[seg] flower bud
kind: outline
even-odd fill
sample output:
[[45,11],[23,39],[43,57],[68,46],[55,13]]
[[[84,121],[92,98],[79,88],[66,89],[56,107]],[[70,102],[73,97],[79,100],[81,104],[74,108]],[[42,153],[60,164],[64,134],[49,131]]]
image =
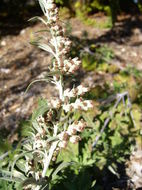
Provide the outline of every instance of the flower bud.
[[76,135],[72,135],[74,136],[70,137],[70,142],[74,144],[79,142],[81,140],[80,136]]
[[67,130],[68,135],[71,135],[69,136],[74,135],[75,135],[77,131],[74,125],[69,125],[68,129]]
[[63,106],[63,110],[66,112],[72,111],[73,107],[72,104],[64,104]]
[[63,141],[67,141],[68,139],[68,133],[64,131],[65,132],[62,132],[58,135],[59,139],[59,140]]
[[58,147],[62,148],[66,148],[68,143],[68,141],[61,141],[58,143]]

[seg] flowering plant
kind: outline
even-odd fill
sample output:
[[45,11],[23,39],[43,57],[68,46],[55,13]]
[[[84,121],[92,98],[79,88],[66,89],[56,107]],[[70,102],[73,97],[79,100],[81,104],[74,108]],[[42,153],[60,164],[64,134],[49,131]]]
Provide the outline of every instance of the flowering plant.
[[[68,57],[68,53],[70,52],[71,42],[65,35],[65,31],[62,27],[59,20],[58,13],[58,9],[52,0],[39,0],[39,3],[44,14],[45,18],[35,17],[44,23],[48,28],[51,34],[51,38],[48,42],[49,45],[40,41],[32,42],[40,48],[50,53],[53,57],[53,61],[49,68],[50,72],[49,74],[50,76],[48,81],[55,85],[56,90],[57,89],[59,96],[47,101],[45,100],[41,102],[41,105],[37,111],[33,114],[31,122],[32,126],[27,126],[29,131],[24,134],[25,138],[21,144],[21,149],[17,150],[17,154],[13,156],[13,161],[9,163],[10,175],[11,179],[19,180],[19,176],[22,176],[23,186],[24,184],[25,189],[32,189],[37,190],[43,188],[48,187],[49,179],[51,176],[48,171],[50,166],[51,162],[55,162],[60,150],[66,148],[69,142],[73,143],[77,143],[81,140],[80,133],[85,129],[87,125],[84,119],[80,117],[76,119],[73,117],[75,111],[86,111],[94,106],[90,100],[83,100],[82,95],[88,91],[88,88],[80,85],[71,89],[65,89],[65,80],[64,82],[65,75],[73,75],[79,68],[81,61],[77,57],[73,58]],[[51,173],[54,174],[58,172],[56,171]],[[19,167],[17,172],[16,167]]]

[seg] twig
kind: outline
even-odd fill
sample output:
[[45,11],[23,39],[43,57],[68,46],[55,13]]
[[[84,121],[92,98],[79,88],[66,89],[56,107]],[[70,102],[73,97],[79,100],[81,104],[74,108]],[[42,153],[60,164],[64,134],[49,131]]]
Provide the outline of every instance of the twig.
[[[130,108],[131,108],[131,103],[130,98],[128,92],[123,92],[125,93],[117,94],[116,98],[117,100],[113,108],[114,109],[116,109],[119,104],[121,101],[122,100],[124,105],[125,105]],[[96,146],[99,140],[102,135],[102,134],[110,121],[112,118],[112,114],[110,111],[109,115],[110,116],[106,119],[102,128],[100,131],[99,136],[98,134],[95,140],[92,145],[92,149],[94,149]],[[133,122],[135,128],[135,124],[132,113],[130,110],[130,115]],[[128,101],[127,106],[125,102],[125,101],[124,97],[125,99],[125,95],[127,97]]]

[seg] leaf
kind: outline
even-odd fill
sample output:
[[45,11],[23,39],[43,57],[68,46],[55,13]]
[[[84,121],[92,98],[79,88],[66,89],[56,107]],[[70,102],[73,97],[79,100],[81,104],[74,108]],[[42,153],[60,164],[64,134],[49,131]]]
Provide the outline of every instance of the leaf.
[[35,126],[36,122],[35,124],[35,119],[41,115],[42,115],[49,109],[48,106],[47,100],[43,99],[39,99],[39,102],[38,107],[34,112],[32,116],[32,122]]
[[93,118],[91,117],[90,116],[88,113],[83,113],[83,117],[87,123],[90,128],[91,126],[94,130],[95,126],[95,123],[93,122]]
[[10,172],[6,170],[0,170],[0,179],[8,181],[10,181],[17,182],[15,181],[20,182],[21,182],[27,178],[21,173],[15,170],[13,170],[13,173]]
[[34,83],[39,82],[49,82],[51,80],[47,79],[37,79],[39,80],[35,80],[30,83],[27,88],[25,92],[25,95],[29,89]]
[[[11,166],[11,179],[14,174],[16,175],[16,173],[14,169],[16,162],[21,158],[25,156],[26,156],[26,154],[31,152],[33,151],[23,151],[21,154],[15,155],[16,157]],[[24,175],[22,173],[21,175],[23,175],[23,179],[24,179]],[[19,174],[20,175],[20,171]],[[17,172],[17,174],[18,174],[18,173]],[[25,176],[25,178],[26,178],[26,177]]]
[[46,25],[47,25],[46,21],[40,17],[38,16],[36,16],[32,18],[27,21],[35,21],[39,20],[40,21]]
[[41,30],[39,30],[34,33],[37,34],[35,33],[45,32],[49,32],[49,30],[45,29]]
[[25,173],[27,172],[26,165],[26,161],[22,159],[19,159],[16,164],[16,165],[20,170],[21,171]]
[[39,0],[39,3],[42,10],[45,15],[46,13],[46,7],[45,9],[46,5],[43,0]]
[[49,138],[48,138],[46,142],[48,143],[54,141],[58,140],[58,137],[51,137]]
[[69,166],[73,164],[73,162],[64,162],[60,164],[53,173],[52,176],[53,179],[58,173],[60,171],[64,168]]
[[95,179],[92,183],[91,188],[93,188],[95,186],[96,182],[96,181]]
[[49,46],[46,44],[42,43],[38,43],[37,46],[43,50],[47,51],[48,52],[53,53],[53,51],[50,46]]
[[21,183],[24,185],[22,186],[26,186],[30,184],[37,184],[37,182],[34,178],[30,177],[32,178],[29,178],[23,181],[25,182]]
[[116,172],[112,166],[108,166],[108,169],[115,175],[119,178],[120,178],[119,174]]

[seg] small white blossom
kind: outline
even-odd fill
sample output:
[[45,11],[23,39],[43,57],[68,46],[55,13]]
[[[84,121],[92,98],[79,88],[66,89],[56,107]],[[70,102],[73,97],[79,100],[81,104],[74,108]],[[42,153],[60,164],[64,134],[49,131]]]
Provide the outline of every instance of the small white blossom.
[[76,130],[79,132],[82,132],[85,128],[87,125],[85,121],[81,120],[81,122],[80,120],[76,126]]
[[41,140],[39,139],[35,141],[34,142],[33,149],[37,149],[44,148],[48,145],[47,144],[45,140]]
[[69,136],[74,135],[75,135],[77,131],[76,128],[76,127],[73,123],[71,126],[70,124],[67,130],[68,135],[71,135]]
[[92,101],[88,100],[86,100],[85,99],[84,104],[86,104],[86,107],[89,109],[93,108],[93,104]]
[[78,95],[82,95],[87,92],[88,92],[88,88],[85,87],[81,85],[80,84],[77,88],[78,91],[77,92]]
[[80,97],[79,99],[76,99],[75,103],[72,103],[72,105],[74,109],[78,109],[86,111],[91,108],[93,108],[93,106],[92,101],[88,100],[83,101]]
[[73,107],[71,104],[64,104],[63,106],[63,110],[66,112],[72,111]]
[[76,57],[71,60],[75,63],[73,64],[80,66],[81,62],[78,57]]
[[70,142],[74,144],[79,142],[81,140],[80,136],[76,135],[74,135],[70,137]]
[[58,143],[58,147],[62,148],[66,148],[68,143],[68,141],[61,141]]
[[50,106],[56,109],[59,109],[61,106],[61,100],[59,99],[51,99],[49,105],[50,103]]
[[68,133],[64,131],[62,132],[58,135],[59,139],[59,140],[63,141],[67,141],[68,139]]
[[73,89],[71,91],[69,88],[64,91],[64,96],[67,97],[72,98],[70,97],[75,97],[76,95]]

